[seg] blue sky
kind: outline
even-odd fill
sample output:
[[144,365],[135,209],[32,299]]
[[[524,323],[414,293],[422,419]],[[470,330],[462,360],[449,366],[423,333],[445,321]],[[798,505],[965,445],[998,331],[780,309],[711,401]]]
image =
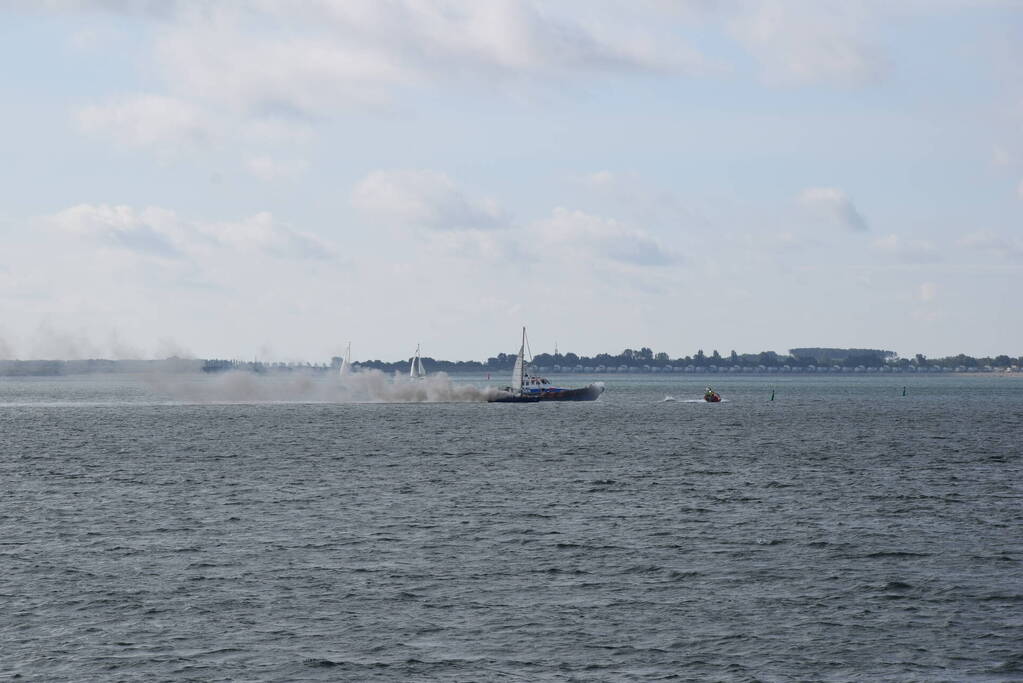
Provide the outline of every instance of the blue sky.
[[1023,282],[1023,7],[1020,1],[850,2],[795,0],[535,3],[447,1],[141,2],[51,0],[0,4],[0,54],[5,62],[0,217],[0,357],[161,356],[171,353],[269,359],[326,360],[351,340],[356,358],[404,358],[421,342],[427,356],[474,359],[514,347],[518,326],[528,325],[534,350],[612,351],[645,345],[677,355],[822,345],[890,348],[904,354],[1023,354],[1017,298]]

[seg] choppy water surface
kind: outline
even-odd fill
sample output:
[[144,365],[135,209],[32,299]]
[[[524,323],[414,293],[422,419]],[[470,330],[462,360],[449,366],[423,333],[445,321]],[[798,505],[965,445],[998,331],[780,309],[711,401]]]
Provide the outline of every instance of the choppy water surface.
[[552,404],[425,403],[391,404],[181,402],[154,385],[114,376],[0,381],[0,595],[0,675],[37,680],[795,680],[818,679],[1006,680],[1023,678],[1023,486],[1020,462],[1023,379],[998,377],[726,378],[715,383],[727,404],[684,403],[701,395],[703,378],[613,378],[599,402]]

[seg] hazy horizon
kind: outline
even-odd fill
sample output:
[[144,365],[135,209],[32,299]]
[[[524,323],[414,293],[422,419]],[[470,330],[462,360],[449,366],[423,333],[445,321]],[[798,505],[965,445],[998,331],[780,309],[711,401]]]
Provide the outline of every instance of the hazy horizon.
[[1013,0],[918,2],[763,0],[745,3],[649,0],[625,7],[609,2],[328,1],[225,3],[53,0],[3,3],[5,89],[0,268],[0,358],[181,356],[313,361],[341,354],[350,339],[356,358],[404,358],[417,348],[433,358],[476,360],[517,345],[520,327],[527,324],[534,353],[559,349],[587,355],[647,346],[675,357],[710,351],[750,353],[812,345],[891,349],[903,356],[1022,355],[1023,320],[1012,292],[1023,291],[1023,9]]
[[[268,357],[235,355],[207,356],[193,354],[180,345],[166,355],[130,355],[136,352],[124,347],[118,349],[122,355],[99,352],[100,347],[88,346],[83,348],[65,347],[64,355],[43,355],[28,357],[8,357],[0,354],[0,362],[20,361],[24,362],[45,361],[72,362],[94,360],[121,361],[210,360],[219,359],[243,362],[330,365],[334,358],[344,357],[343,351],[325,358],[307,358],[295,356]],[[668,353],[671,361],[694,356],[702,350],[708,360],[716,350],[726,361],[733,350],[741,356],[766,352],[774,352],[781,356],[788,356],[790,349],[731,349],[700,348],[678,355]],[[502,353],[513,357],[517,351],[517,347],[469,357],[444,356],[423,351],[421,355],[424,359],[446,362],[485,362],[490,358]],[[397,363],[408,362],[414,355],[414,351],[404,356],[386,357],[370,352],[360,355],[353,345],[352,362],[356,364],[370,362]],[[615,350],[607,350],[585,353],[559,347],[558,352],[563,356],[571,353],[579,357],[592,359],[601,354],[617,356],[630,348],[636,352],[645,347],[651,349],[653,353],[661,353],[662,349],[644,345]],[[1015,360],[1018,356],[1008,352],[981,354],[960,351],[952,354],[934,355],[922,354],[929,359],[937,359],[953,357],[961,353],[974,358],[994,357],[1000,355],[1008,355]],[[844,347],[832,345],[825,348],[892,351],[883,347],[868,349],[861,347]],[[532,355],[553,354],[553,349],[532,349]],[[917,353],[896,353],[898,358],[913,359]],[[804,345],[791,348],[810,348]],[[97,352],[90,354],[89,349]]]

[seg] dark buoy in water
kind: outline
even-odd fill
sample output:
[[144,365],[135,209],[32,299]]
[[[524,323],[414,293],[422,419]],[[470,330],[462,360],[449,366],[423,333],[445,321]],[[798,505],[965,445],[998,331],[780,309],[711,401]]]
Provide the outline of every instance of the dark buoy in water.
[[773,388],[771,396],[770,401],[774,401],[775,399],[775,391]]
[[904,386],[902,390],[902,396],[906,396],[906,387]]

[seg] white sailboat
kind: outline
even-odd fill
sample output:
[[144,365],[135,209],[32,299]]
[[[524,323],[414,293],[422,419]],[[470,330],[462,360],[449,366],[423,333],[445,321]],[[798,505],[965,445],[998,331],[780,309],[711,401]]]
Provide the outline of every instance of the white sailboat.
[[425,379],[426,373],[423,367],[420,355],[420,345],[417,345],[417,349],[414,357],[412,360],[409,373],[410,379]]
[[351,372],[351,342],[348,342],[345,354],[339,367],[339,376],[344,376]]
[[526,391],[527,383],[527,377],[525,357],[527,346],[525,327],[523,327],[521,345],[514,364],[510,386],[498,395],[490,399],[490,402],[513,403],[538,403],[541,399],[539,394]]
[[513,394],[521,394],[525,385],[526,367],[524,359],[526,344],[526,336],[525,327],[522,328],[522,341],[513,370],[510,389]]

